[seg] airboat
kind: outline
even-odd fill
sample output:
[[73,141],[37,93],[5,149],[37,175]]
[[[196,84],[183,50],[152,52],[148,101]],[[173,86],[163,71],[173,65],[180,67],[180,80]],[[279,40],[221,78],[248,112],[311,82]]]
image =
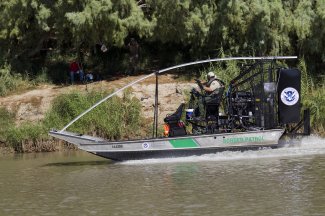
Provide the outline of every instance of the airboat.
[[[310,110],[304,110],[301,115],[300,93],[301,89],[301,74],[298,69],[281,67],[276,63],[279,61],[296,59],[296,56],[272,56],[270,57],[238,57],[210,59],[182,64],[156,71],[130,83],[104,98],[82,113],[60,130],[50,130],[49,135],[73,144],[80,149],[104,158],[118,161],[157,158],[183,157],[196,155],[211,154],[222,151],[233,151],[256,150],[263,148],[276,148],[281,146],[289,137],[310,134]],[[154,76],[156,81],[153,132],[151,138],[132,140],[112,141],[97,137],[67,131],[68,127],[99,105],[113,96],[137,83]],[[164,135],[158,134],[158,111],[159,93],[158,83],[159,75],[168,71],[190,66],[222,61],[248,61],[254,63],[242,65],[240,74],[223,87],[212,97],[199,91],[191,91],[191,99],[187,105],[181,103],[176,112],[164,117],[165,127]],[[224,113],[218,112],[222,105]],[[182,118],[186,111],[186,119]]]

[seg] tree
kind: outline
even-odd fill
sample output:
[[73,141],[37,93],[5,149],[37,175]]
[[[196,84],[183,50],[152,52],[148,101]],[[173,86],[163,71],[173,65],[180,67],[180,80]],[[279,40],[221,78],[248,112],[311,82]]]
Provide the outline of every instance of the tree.
[[125,38],[131,33],[135,33],[141,37],[151,35],[151,23],[144,16],[142,9],[138,5],[136,1],[130,0],[61,0],[57,1],[53,0],[13,0],[0,2],[0,43],[3,49],[1,54],[2,58],[10,62],[14,61],[27,62],[36,55],[45,54],[40,57],[44,58],[46,53],[40,53],[40,51],[47,50],[49,43],[55,41],[56,48],[63,50],[70,49],[74,47],[78,49],[81,47],[87,48],[91,48],[96,44],[103,43],[109,46],[123,46]]
[[154,19],[155,26],[151,40],[161,41],[163,43],[177,43],[182,44],[185,46],[189,45],[194,48],[198,48],[203,46],[209,33],[214,14],[216,11],[216,5],[213,1],[191,0],[152,0],[148,1],[151,12],[150,16],[153,21]]

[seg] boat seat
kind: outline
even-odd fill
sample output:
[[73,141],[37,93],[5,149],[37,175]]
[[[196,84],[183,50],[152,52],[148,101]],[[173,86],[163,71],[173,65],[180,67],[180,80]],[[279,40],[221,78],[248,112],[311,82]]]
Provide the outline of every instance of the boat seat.
[[171,114],[169,114],[164,118],[164,122],[169,124],[174,123],[176,123],[180,121],[183,111],[185,105],[183,102],[177,109],[175,113]]
[[183,102],[177,109],[175,113],[167,115],[164,119],[164,122],[168,124],[169,126],[169,132],[168,136],[171,137],[182,136],[187,134],[186,131],[186,129],[184,123],[181,122],[182,113],[185,105]]

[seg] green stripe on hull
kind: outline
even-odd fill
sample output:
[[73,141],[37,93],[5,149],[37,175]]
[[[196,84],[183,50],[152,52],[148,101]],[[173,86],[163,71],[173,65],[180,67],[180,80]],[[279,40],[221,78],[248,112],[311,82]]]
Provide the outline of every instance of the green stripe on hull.
[[198,147],[197,143],[192,139],[180,139],[176,140],[171,140],[169,141],[174,148],[187,148]]

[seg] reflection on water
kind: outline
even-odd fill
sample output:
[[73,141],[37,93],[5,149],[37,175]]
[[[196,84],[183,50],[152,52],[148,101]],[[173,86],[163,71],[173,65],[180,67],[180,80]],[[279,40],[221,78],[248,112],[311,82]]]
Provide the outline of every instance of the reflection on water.
[[234,152],[225,152],[197,157],[143,160],[139,161],[113,162],[82,152],[45,153],[39,154],[26,154],[0,158],[0,215],[325,215],[325,143],[322,139],[311,137],[298,146],[275,149],[264,149],[260,151]]
[[103,161],[83,161],[67,162],[50,163],[43,165],[46,166],[81,166],[96,165],[111,164],[114,162],[107,160]]

